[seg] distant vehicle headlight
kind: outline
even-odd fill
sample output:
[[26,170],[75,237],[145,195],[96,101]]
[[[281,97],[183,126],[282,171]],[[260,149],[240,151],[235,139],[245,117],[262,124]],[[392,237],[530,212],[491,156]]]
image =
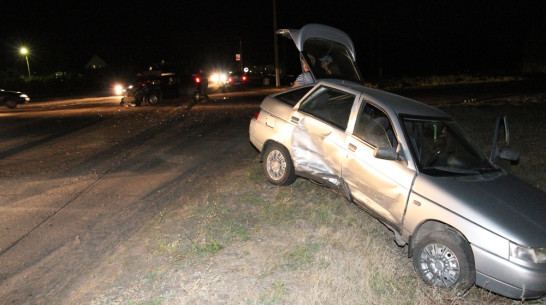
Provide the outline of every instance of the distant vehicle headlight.
[[227,75],[223,73],[213,73],[210,77],[210,81],[212,82],[219,83],[223,83],[227,82]]
[[118,84],[114,86],[114,91],[116,95],[122,95],[123,91],[123,86]]
[[511,260],[513,259],[520,260],[525,262],[538,263],[546,263],[546,248],[531,248],[518,245],[514,243],[510,243],[510,256]]
[[27,94],[22,93],[19,97],[25,100],[23,101],[26,103],[27,103],[31,100],[30,99]]

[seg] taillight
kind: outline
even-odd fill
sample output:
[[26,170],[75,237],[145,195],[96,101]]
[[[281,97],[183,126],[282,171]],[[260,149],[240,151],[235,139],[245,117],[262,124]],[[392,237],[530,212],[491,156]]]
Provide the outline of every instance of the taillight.
[[242,76],[242,80],[244,83],[247,79],[247,76],[245,75]]
[[194,80],[196,84],[199,84],[201,82],[201,78],[198,76],[196,76]]
[[259,113],[258,112],[254,114],[254,118],[257,120],[259,116]]

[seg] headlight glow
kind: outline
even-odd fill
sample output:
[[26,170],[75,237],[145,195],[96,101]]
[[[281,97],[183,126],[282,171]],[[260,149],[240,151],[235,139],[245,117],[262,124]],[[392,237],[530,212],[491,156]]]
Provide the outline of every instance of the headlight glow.
[[210,79],[211,82],[217,83],[221,84],[227,82],[227,75],[224,73],[219,72],[211,74]]
[[123,91],[123,86],[118,84],[114,86],[114,91],[116,95],[122,95]]
[[25,94],[21,94],[20,97],[23,98],[27,98],[29,97]]
[[513,259],[520,260],[525,262],[538,263],[546,263],[546,248],[532,248],[521,246],[510,242],[510,258]]

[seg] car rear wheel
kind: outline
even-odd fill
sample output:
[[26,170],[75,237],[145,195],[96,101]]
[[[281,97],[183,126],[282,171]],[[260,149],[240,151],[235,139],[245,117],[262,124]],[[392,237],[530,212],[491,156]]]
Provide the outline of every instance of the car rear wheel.
[[434,232],[424,237],[416,244],[413,259],[414,266],[425,283],[444,288],[454,288],[458,291],[465,291],[473,285],[475,281],[475,265],[472,251],[467,241],[454,232],[448,231]]
[[11,109],[13,109],[17,107],[17,102],[11,99],[8,99],[5,103],[6,107],[7,107]]
[[266,147],[264,153],[265,159],[262,166],[267,180],[271,183],[277,185],[289,185],[293,183],[296,179],[295,171],[290,155],[284,146],[276,144],[271,144]]

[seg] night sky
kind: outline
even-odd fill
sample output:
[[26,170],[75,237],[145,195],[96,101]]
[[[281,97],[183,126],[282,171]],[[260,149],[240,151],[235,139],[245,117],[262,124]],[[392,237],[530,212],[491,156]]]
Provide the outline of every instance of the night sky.
[[[26,68],[18,50],[21,45],[26,45],[31,51],[30,61],[33,69],[41,72],[71,70],[81,67],[96,53],[112,67],[120,68],[145,66],[162,60],[186,72],[199,65],[225,62],[233,64],[241,39],[243,48],[243,63],[248,64],[273,64],[273,0],[205,1],[164,0],[152,1],[79,1],[13,1],[2,4],[0,36],[0,69]],[[336,27],[348,33],[355,43],[358,63],[364,75],[372,78],[378,75],[404,75],[466,73],[510,73],[520,71],[522,66],[531,59],[545,58],[546,14],[546,1],[365,1],[291,1],[277,0],[277,28],[299,28],[308,23],[322,23]],[[281,58],[284,64],[288,57],[294,57],[293,43],[279,37]]]

